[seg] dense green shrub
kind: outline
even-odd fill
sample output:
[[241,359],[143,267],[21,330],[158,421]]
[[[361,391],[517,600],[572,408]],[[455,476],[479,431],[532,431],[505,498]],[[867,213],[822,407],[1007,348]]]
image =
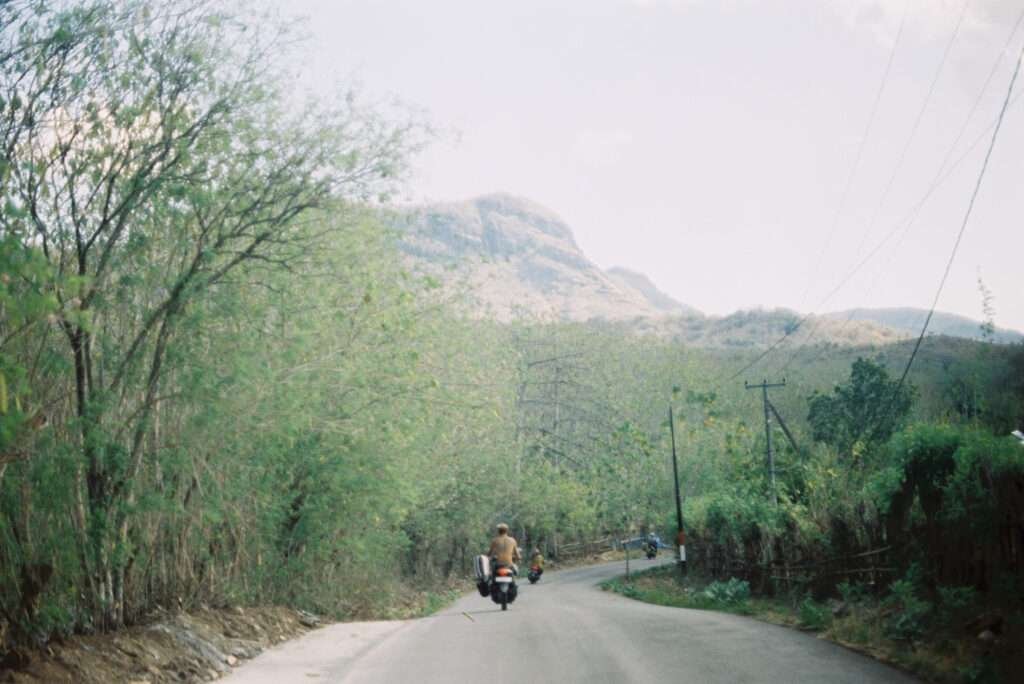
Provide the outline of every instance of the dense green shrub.
[[921,571],[917,565],[912,565],[904,577],[892,583],[888,595],[882,603],[892,611],[886,623],[886,631],[892,638],[907,640],[919,639],[927,628],[928,619],[932,615],[934,607],[931,603],[921,598]]
[[869,589],[864,583],[842,581],[837,585],[837,589],[843,601],[849,604],[855,604],[864,601],[869,595]]
[[826,605],[816,602],[809,595],[799,604],[798,615],[801,626],[807,629],[819,631],[825,629],[831,621],[832,616],[830,610]]
[[970,610],[978,605],[978,591],[973,587],[956,587],[938,586],[937,591],[939,598],[938,609],[939,613],[938,618],[939,622],[946,626],[954,625],[967,614]]
[[717,581],[709,584],[703,593],[706,598],[715,603],[726,605],[733,605],[742,603],[750,599],[750,586],[748,582],[733,577],[726,581]]

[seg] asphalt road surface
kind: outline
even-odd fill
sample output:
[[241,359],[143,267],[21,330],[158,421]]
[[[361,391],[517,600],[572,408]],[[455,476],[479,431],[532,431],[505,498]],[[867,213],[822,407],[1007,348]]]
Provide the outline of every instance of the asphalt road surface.
[[[735,684],[740,682],[845,684],[866,682],[909,683],[914,679],[868,658],[799,631],[728,614],[654,606],[599,590],[599,581],[624,573],[624,562],[547,573],[538,584],[530,587],[523,577],[516,602],[504,613],[496,604],[475,594],[464,598],[434,617],[401,622],[341,623],[318,630],[298,640],[277,647],[241,667],[226,680],[232,684],[284,684],[292,682],[414,683],[421,684],[464,682],[491,684],[534,682],[678,682]],[[648,567],[651,561],[633,561],[633,567]]]

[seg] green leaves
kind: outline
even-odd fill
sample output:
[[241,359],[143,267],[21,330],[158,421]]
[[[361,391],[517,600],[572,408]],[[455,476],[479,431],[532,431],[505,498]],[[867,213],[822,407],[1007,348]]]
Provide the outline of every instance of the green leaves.
[[749,600],[751,595],[749,582],[733,577],[723,582],[719,581],[710,583],[703,592],[704,596],[712,603],[721,604],[727,607],[743,603]]
[[912,405],[914,394],[909,386],[901,386],[895,381],[890,380],[886,369],[879,363],[859,357],[852,366],[848,384],[836,386],[831,395],[815,393],[809,398],[808,422],[814,439],[834,446],[840,453],[849,457],[859,456],[885,442],[904,422]]

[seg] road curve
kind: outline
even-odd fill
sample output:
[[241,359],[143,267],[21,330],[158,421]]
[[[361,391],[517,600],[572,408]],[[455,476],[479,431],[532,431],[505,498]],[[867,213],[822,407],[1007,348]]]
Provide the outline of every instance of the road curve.
[[916,680],[873,660],[799,631],[729,614],[655,606],[601,591],[596,584],[625,571],[623,562],[549,573],[535,587],[521,582],[518,600],[506,611],[478,595],[467,596],[434,617],[404,622],[336,624],[270,651],[242,667],[226,680],[234,684],[313,682],[391,683],[508,682],[680,682],[736,684],[742,682],[853,684],[867,682],[907,684]]

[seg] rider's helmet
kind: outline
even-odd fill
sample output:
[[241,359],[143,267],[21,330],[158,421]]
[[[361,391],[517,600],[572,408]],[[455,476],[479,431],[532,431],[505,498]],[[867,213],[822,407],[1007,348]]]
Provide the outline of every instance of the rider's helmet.
[[509,530],[509,526],[505,523],[501,523],[497,525],[497,530],[498,534],[507,534]]

